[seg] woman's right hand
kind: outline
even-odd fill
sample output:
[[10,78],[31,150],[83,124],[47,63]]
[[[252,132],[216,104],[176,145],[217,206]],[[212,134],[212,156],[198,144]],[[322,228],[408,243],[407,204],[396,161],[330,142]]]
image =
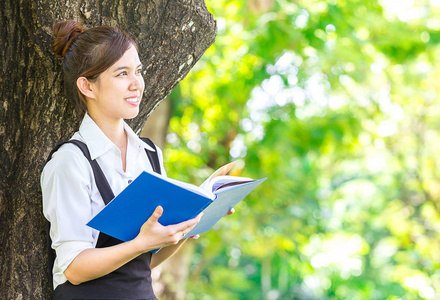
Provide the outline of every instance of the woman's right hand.
[[197,217],[177,224],[165,226],[161,225],[158,220],[163,215],[163,207],[158,206],[148,220],[143,224],[137,237],[133,240],[136,244],[140,252],[144,253],[149,251],[155,249],[177,244],[185,234],[187,234],[200,220],[203,213],[200,213]]

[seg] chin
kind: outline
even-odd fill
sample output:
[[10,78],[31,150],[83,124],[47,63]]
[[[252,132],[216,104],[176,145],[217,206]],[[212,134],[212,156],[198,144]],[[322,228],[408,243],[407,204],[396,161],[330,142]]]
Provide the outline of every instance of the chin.
[[125,119],[129,120],[134,118],[138,116],[139,112],[139,109],[137,109],[136,112],[133,112],[124,114],[123,119]]

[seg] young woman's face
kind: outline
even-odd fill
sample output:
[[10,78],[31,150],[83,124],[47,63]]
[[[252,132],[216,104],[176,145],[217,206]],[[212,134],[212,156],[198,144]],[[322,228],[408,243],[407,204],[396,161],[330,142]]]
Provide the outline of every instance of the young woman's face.
[[142,75],[142,66],[136,48],[132,45],[117,62],[104,72],[100,74],[97,81],[89,85],[94,95],[94,99],[88,99],[87,104],[89,113],[92,117],[99,118],[104,118],[108,121],[116,121],[122,119],[130,119],[136,117],[139,111],[139,106],[143,93],[145,84]]

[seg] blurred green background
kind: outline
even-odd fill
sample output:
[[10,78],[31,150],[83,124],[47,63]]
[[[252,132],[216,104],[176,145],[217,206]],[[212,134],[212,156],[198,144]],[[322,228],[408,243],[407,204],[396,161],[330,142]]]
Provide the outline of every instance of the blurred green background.
[[237,212],[221,222],[198,240],[187,284],[187,299],[440,299],[440,168],[437,158],[440,148],[440,97],[440,0],[385,0],[379,1],[343,0],[324,1],[314,0],[205,0],[208,8],[217,20],[218,32],[216,40],[190,73],[171,94],[172,114],[165,152],[167,170],[170,177],[199,184],[215,169],[230,161],[240,160],[235,175],[257,178],[268,177],[267,181],[237,206]]

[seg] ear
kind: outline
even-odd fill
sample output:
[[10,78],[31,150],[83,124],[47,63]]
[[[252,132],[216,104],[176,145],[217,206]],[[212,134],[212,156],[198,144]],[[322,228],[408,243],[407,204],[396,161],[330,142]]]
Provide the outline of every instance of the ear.
[[79,90],[86,98],[95,99],[96,99],[92,89],[92,84],[87,78],[83,77],[79,77],[77,80],[77,86]]

